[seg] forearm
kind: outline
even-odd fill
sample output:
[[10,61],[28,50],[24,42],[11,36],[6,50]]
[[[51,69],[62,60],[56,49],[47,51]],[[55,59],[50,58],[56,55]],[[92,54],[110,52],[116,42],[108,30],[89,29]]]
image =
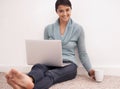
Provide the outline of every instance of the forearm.
[[87,71],[88,73],[92,68],[92,66],[88,56],[87,53],[80,53],[79,57],[80,55],[80,60],[82,64]]
[[89,73],[89,70],[92,68],[91,65],[88,55],[86,51],[85,42],[85,38],[84,31],[81,27],[78,41],[78,47],[79,57],[82,64]]

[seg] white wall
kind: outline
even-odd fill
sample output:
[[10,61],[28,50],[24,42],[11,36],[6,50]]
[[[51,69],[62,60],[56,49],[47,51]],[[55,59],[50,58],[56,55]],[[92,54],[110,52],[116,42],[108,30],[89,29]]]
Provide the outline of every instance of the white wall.
[[[56,0],[0,0],[0,71],[4,71],[5,66],[7,68],[12,66],[16,67],[20,67],[26,65],[26,58],[25,43],[25,39],[43,39],[43,35],[44,27],[48,24],[52,23],[53,22],[57,19],[57,15],[55,12],[54,4]],[[120,5],[120,1],[118,0],[71,0],[73,7],[72,12],[72,16],[73,20],[82,25],[85,31],[86,41],[86,46],[88,53],[89,56],[92,63],[93,67],[98,67],[102,68],[106,71],[106,75],[107,73],[111,73],[114,75],[119,75],[118,69],[120,72],[120,54],[119,56],[120,50],[120,39],[119,41],[120,35]]]

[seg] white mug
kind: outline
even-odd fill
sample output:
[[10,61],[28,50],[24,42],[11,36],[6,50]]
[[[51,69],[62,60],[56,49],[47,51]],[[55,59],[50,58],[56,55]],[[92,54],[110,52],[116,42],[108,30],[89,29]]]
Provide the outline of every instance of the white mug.
[[99,69],[95,69],[95,78],[97,82],[102,82],[104,78],[104,71]]

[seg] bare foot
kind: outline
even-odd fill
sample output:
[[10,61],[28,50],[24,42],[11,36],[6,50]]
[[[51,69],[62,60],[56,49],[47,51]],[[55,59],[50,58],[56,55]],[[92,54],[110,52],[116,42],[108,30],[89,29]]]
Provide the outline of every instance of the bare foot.
[[16,84],[12,81],[8,75],[7,73],[6,76],[5,76],[8,84],[14,89],[26,89]]
[[12,83],[13,83],[25,88],[26,89],[33,89],[34,85],[32,81],[32,78],[31,78],[25,74],[18,71],[19,70],[12,69],[11,70],[6,76],[7,77],[11,79]]

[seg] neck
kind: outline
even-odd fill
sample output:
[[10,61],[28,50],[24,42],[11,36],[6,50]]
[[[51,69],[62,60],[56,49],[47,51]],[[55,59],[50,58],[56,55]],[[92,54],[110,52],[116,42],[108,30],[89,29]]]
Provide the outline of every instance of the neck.
[[68,22],[69,21],[63,21],[59,20],[60,27],[61,26],[66,26]]

